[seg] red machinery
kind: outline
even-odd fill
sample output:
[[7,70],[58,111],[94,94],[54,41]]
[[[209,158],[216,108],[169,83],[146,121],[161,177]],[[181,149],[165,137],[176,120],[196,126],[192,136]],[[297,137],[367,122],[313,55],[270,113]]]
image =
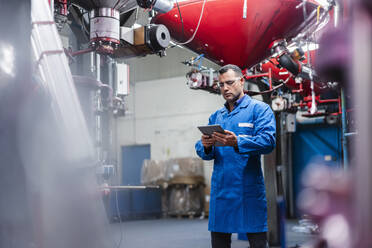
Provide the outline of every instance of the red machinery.
[[[90,33],[89,31],[90,48],[79,51],[69,53],[70,57],[83,53],[89,52],[94,50],[105,55],[109,54],[114,57],[129,57],[152,53],[165,54],[164,50],[169,44],[170,34],[177,44],[184,45],[191,50],[220,65],[229,64],[235,64],[244,69],[256,67],[247,74],[246,79],[268,77],[269,89],[263,93],[270,93],[277,88],[278,82],[282,81],[295,93],[299,93],[304,97],[310,96],[311,104],[307,100],[298,104],[302,106],[313,106],[321,101],[315,96],[321,93],[322,85],[316,84],[311,85],[311,81],[316,82],[312,67],[304,62],[297,61],[290,53],[287,44],[303,45],[316,30],[311,27],[317,27],[317,23],[323,23],[322,17],[329,9],[322,8],[313,0],[274,0],[257,2],[257,0],[215,0],[211,1],[203,0],[180,0],[172,7],[172,2],[167,0],[97,0],[97,5],[85,0],[54,0],[55,14],[62,17],[67,15],[67,4],[73,4],[71,9],[84,17],[84,13],[89,13]],[[161,11],[152,20],[153,24],[143,28],[132,30],[133,41],[126,40],[126,28],[121,27],[123,13],[130,13],[136,6]],[[195,70],[188,74],[188,81],[191,88],[202,88],[214,93],[220,92],[214,81],[216,77],[208,68],[201,73],[199,65],[199,71]],[[82,28],[89,24],[81,17]],[[86,12],[80,12],[76,5],[81,6]],[[258,64],[262,65],[257,69]],[[314,113],[314,107],[311,112]]]
[[[302,8],[295,8],[303,1],[295,0],[274,0],[266,1],[248,0],[244,1],[240,0],[217,0],[206,2],[204,12],[199,29],[192,42],[184,45],[193,51],[205,54],[205,57],[221,65],[232,63],[244,68],[248,68],[258,63],[270,55],[269,46],[273,41],[280,39],[288,39],[295,36],[299,31],[300,27],[304,20]],[[173,39],[179,42],[185,41],[192,36],[197,26],[199,17],[203,4],[203,0],[190,0],[184,1],[179,4],[180,11],[182,15],[184,34],[182,31],[182,26],[179,11],[175,7],[167,13],[159,15],[153,18],[153,22],[159,24],[164,24],[168,28]],[[307,10],[308,14],[318,6],[307,1]]]
[[[286,81],[285,85],[289,88],[295,93],[299,93],[303,96],[307,96],[307,95],[311,94],[310,85],[310,80],[306,79],[296,80],[292,73],[291,73],[285,68],[281,67],[279,63],[277,58],[272,58],[259,64],[256,68],[257,71],[262,73],[269,72],[271,69],[272,77],[273,81],[278,83]],[[316,94],[320,94],[322,90],[320,86],[318,81],[314,88]],[[307,63],[307,55],[306,53],[303,61],[297,61],[300,65],[300,66]],[[312,60],[313,60],[315,56],[315,52],[311,51],[310,55]]]
[[[319,83],[316,73],[303,55],[304,60],[300,61],[300,58],[294,58],[287,48],[287,42],[304,45],[319,26],[317,24],[324,21],[320,18],[325,16],[329,9],[325,9],[317,5],[315,1],[285,0],[258,1],[254,0],[232,0],[228,1],[222,0],[209,1],[197,0],[185,0],[167,13],[156,15],[151,22],[158,24],[163,24],[168,28],[173,39],[193,51],[200,54],[220,65],[229,64],[235,64],[243,69],[254,69],[249,71],[245,70],[246,78],[251,79],[263,77],[267,77],[270,89],[264,92],[269,93],[278,88],[278,84],[286,85],[293,93],[299,93],[305,98],[296,105],[308,108],[312,115],[318,114],[316,105],[324,103],[339,103],[339,99],[323,100],[318,95],[323,92],[324,84]],[[216,90],[214,84],[210,83],[202,88],[211,92]],[[208,70],[204,76],[204,80],[201,84],[205,85],[204,81],[208,81]],[[311,52],[311,62],[314,62],[314,52]],[[193,78],[189,74],[188,81]],[[199,73],[193,70],[193,74]]]
[[[325,93],[329,90],[329,84],[322,82],[314,75],[313,75],[315,83],[314,84],[314,98],[313,100],[311,86],[311,81],[304,72],[296,77],[290,72],[286,69],[280,66],[277,58],[270,58],[272,59],[266,60],[255,67],[256,72],[263,74],[264,76],[268,76],[273,82],[272,84],[274,87],[279,84],[285,84],[285,86],[291,90],[291,93],[296,93],[300,94],[304,98],[297,105],[301,107],[307,107],[310,113],[310,110],[313,104],[317,105],[324,104],[328,104],[335,103],[340,105],[340,97],[333,99],[321,99],[320,94]],[[299,64],[299,68],[306,66],[308,61],[306,52],[302,61],[295,61]],[[316,53],[314,49],[309,53],[313,63],[316,58]],[[320,115],[324,115],[324,113],[312,113],[305,116],[311,117],[315,117]],[[338,113],[331,113],[334,114],[340,114],[340,106]],[[270,88],[272,87],[270,83]]]

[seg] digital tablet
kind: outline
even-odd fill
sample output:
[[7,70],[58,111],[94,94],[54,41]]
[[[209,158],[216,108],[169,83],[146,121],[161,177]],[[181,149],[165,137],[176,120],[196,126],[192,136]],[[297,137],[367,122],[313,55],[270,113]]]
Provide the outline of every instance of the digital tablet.
[[[225,133],[224,129],[219,125],[208,125],[206,126],[198,126],[198,129],[205,135],[209,135],[210,137],[213,133],[214,132]],[[215,146],[220,146],[224,145],[216,141]]]
[[225,133],[223,128],[219,125],[209,125],[205,126],[198,126],[198,129],[205,135],[212,135],[213,133],[214,132]]
[[200,131],[201,132],[206,135],[211,135],[215,132],[220,133],[225,133],[225,129],[224,131],[223,128],[219,125],[210,125],[206,126],[200,126],[198,127]]

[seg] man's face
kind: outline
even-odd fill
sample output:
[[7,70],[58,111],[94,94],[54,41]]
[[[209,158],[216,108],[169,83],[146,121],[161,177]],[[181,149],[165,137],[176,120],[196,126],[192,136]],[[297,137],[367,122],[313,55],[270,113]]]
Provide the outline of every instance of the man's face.
[[228,70],[228,71],[220,75],[219,76],[219,81],[221,93],[224,98],[227,102],[232,103],[239,99],[239,97],[243,94],[244,84],[244,79],[240,77],[237,76],[233,70]]

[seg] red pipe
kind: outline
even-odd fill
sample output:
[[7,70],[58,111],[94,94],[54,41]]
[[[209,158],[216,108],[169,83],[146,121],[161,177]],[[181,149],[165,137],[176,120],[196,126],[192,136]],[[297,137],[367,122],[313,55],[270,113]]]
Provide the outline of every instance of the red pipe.
[[243,76],[247,79],[249,79],[261,77],[265,77],[265,76],[269,77],[269,73],[260,73],[262,74],[247,75]]
[[342,114],[342,110],[341,101],[341,97],[339,94],[338,100],[339,98],[338,106],[339,110],[339,114]]
[[317,102],[321,104],[324,103],[335,103],[335,102],[339,103],[340,102],[339,98],[337,99],[332,99],[318,100]]
[[300,85],[300,89],[296,90],[292,90],[293,93],[298,93],[303,92],[303,85],[301,81]]
[[92,48],[86,48],[88,49],[77,50],[79,51],[71,52],[69,50],[69,55],[74,56],[72,57],[87,53],[94,51],[94,49]]
[[244,70],[242,71],[244,76],[247,80],[249,79],[263,77],[268,77],[269,79],[269,87],[270,91],[273,89],[272,84],[272,75],[271,68],[268,69],[270,70],[266,73],[263,73],[251,75],[246,75],[247,70]]

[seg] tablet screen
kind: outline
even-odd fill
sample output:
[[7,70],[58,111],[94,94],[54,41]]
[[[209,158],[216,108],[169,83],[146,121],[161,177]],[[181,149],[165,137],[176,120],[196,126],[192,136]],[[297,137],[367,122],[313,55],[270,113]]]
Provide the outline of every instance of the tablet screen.
[[[219,125],[209,125],[205,126],[198,126],[198,129],[205,135],[209,135],[209,136],[213,134],[213,132],[215,132],[224,133],[224,129]],[[216,141],[215,146],[223,146],[223,144]]]

